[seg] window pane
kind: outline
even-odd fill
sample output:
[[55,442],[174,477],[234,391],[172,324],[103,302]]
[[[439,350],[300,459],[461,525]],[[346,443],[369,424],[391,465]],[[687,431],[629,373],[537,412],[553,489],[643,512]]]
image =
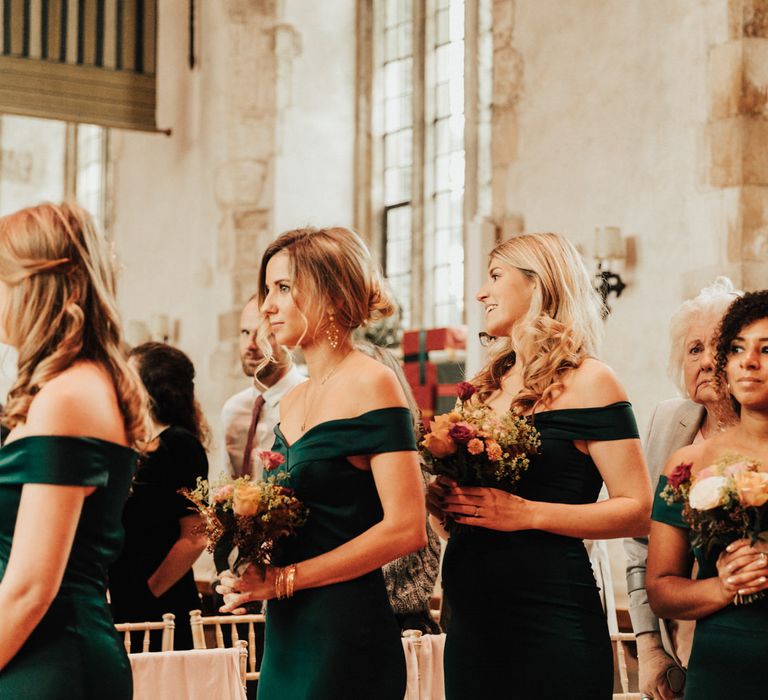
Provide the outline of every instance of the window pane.
[[0,117],[0,215],[9,214],[21,208],[47,201],[58,202],[64,199],[64,159],[66,147],[66,123],[59,121],[5,115]]

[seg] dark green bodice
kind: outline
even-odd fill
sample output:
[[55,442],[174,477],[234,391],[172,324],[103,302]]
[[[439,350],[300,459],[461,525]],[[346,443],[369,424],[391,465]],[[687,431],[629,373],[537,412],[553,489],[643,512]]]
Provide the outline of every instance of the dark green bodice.
[[[405,690],[405,667],[399,629],[388,600],[380,568],[358,578],[336,584],[298,591],[292,599],[268,601],[266,643],[258,694],[259,700],[338,700],[342,698],[365,698],[369,700],[402,700]],[[351,540],[380,521],[383,513],[372,473],[353,466],[346,457],[415,450],[415,443],[411,415],[408,409],[396,407],[375,410],[350,419],[328,421],[315,426],[289,446],[277,426],[274,449],[287,457],[281,469],[288,473],[291,485],[310,512],[306,523],[295,536],[282,544],[274,562],[283,565],[323,554]]]

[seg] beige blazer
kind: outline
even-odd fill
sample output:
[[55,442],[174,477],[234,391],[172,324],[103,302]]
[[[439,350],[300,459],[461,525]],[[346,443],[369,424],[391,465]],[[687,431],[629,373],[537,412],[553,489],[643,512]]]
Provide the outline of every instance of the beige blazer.
[[[692,443],[699,429],[705,414],[704,407],[689,400],[673,399],[660,403],[655,409],[650,421],[645,441],[645,451],[652,487],[655,491],[659,477],[670,455],[676,450]],[[669,643],[669,637],[664,626],[654,614],[650,608],[645,587],[645,580],[648,540],[644,537],[624,540],[627,557],[627,566],[626,570],[629,599],[629,610],[635,634],[654,631],[661,632],[667,652],[676,659],[674,651]]]

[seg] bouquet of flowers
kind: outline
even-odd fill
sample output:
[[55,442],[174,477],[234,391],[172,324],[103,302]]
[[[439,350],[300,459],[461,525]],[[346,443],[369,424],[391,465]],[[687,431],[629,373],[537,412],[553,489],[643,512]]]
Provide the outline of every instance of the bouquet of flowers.
[[228,559],[235,547],[238,553],[233,569],[249,564],[263,566],[270,562],[275,546],[281,538],[294,534],[306,521],[308,510],[296,497],[292,488],[285,484],[288,479],[287,473],[274,471],[286,460],[277,452],[263,451],[257,454],[269,476],[261,481],[253,481],[247,476],[223,483],[211,485],[208,481],[198,478],[195,490],[182,489],[181,493],[192,502],[203,519],[202,528],[208,539],[207,548],[213,555],[217,573],[229,569]]
[[457,388],[458,399],[454,410],[447,414],[436,416],[420,443],[420,450],[426,469],[433,474],[446,476],[464,486],[498,486],[511,490],[529,465],[528,455],[537,452],[540,446],[540,435],[528,418],[509,412],[499,418],[492,409],[477,399],[475,386],[467,382],[460,382]]
[[[709,555],[714,550],[724,548],[733,541],[746,538],[754,542],[766,539],[762,536],[764,519],[768,505],[768,474],[760,461],[735,454],[726,454],[711,465],[692,473],[692,464],[680,464],[673,470],[661,495],[668,504],[680,503],[683,507],[682,514],[690,529],[691,545]],[[737,604],[747,603],[763,596],[764,592],[745,596],[737,595],[733,601]]]

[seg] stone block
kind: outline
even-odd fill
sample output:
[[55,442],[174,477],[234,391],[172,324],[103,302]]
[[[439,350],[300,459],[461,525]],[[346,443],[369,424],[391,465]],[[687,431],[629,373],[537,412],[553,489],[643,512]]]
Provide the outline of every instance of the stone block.
[[523,91],[524,60],[520,52],[510,46],[494,51],[493,79],[492,92],[492,104],[500,106],[514,106],[521,98]]
[[218,339],[221,341],[235,340],[239,337],[241,309],[237,308],[225,312],[218,315]]
[[516,161],[518,150],[518,118],[516,110],[512,108],[498,108],[494,105],[492,109],[492,138],[493,148],[491,156],[493,169]]
[[511,46],[513,40],[513,36],[515,20],[515,0],[494,0],[492,10],[492,22],[493,44],[495,48]]
[[269,239],[264,232],[258,233],[248,233],[240,231],[234,233],[234,269],[239,270],[258,270],[264,250],[269,243]]
[[270,212],[258,209],[246,209],[242,210],[235,210],[232,214],[232,221],[233,227],[236,232],[246,232],[264,234],[268,232],[270,217]]
[[729,187],[747,185],[768,185],[768,121],[758,118],[740,116],[716,120],[705,126],[705,164],[706,182],[717,187]]
[[718,119],[740,115],[751,116],[768,116],[768,39],[753,38],[731,41],[713,48],[710,54],[710,113],[713,118]]
[[255,18],[264,19],[275,19],[277,11],[277,0],[225,0],[226,9],[229,19],[233,22],[244,24],[253,23]]
[[219,203],[226,206],[253,205],[259,200],[269,167],[266,162],[251,160],[232,160],[222,164],[217,168],[214,176],[216,197]]
[[[736,219],[736,225],[739,230],[733,232],[734,236],[733,246],[729,244],[729,260],[737,260],[741,262],[768,262],[768,187],[749,186],[741,189],[739,200],[739,215]],[[763,283],[768,287],[768,277]]]
[[242,308],[257,291],[258,281],[258,268],[254,269],[238,270],[232,273],[231,279],[232,287],[232,295],[235,305]]

